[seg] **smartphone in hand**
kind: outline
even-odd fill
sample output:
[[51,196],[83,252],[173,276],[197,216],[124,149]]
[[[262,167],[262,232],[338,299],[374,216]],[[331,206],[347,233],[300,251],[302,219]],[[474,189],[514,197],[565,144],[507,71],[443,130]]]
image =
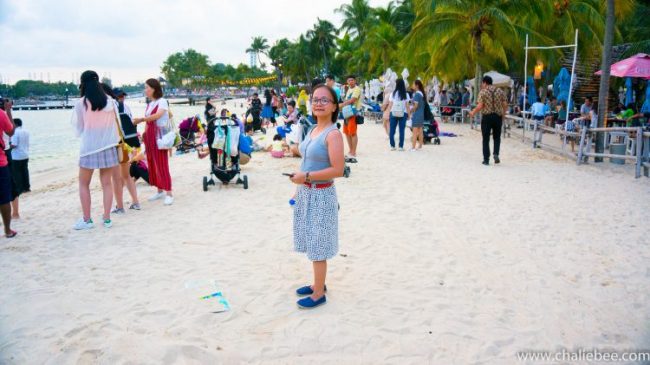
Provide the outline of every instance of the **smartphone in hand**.
[[282,175],[290,177],[292,177],[295,175],[292,173],[282,173]]

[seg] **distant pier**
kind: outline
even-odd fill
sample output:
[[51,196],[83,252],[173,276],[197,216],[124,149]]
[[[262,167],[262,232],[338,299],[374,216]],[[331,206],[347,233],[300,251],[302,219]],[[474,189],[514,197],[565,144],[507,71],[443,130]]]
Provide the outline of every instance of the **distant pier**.
[[14,105],[11,110],[19,110],[23,111],[27,110],[31,111],[42,110],[55,110],[60,109],[58,110],[67,109],[72,109],[75,107],[72,105]]

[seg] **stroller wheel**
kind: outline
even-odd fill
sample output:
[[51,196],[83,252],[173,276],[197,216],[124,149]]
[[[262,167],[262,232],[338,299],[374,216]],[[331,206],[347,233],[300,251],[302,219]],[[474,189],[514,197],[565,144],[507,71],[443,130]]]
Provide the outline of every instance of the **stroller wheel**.
[[248,189],[248,179],[246,175],[244,175],[243,178],[243,185],[244,189]]
[[205,175],[203,178],[203,190],[205,193],[208,189],[208,179]]
[[434,143],[436,145],[440,145],[441,142],[439,138],[435,138]]
[[344,169],[343,175],[345,178],[349,178],[351,170],[349,166],[345,166]]

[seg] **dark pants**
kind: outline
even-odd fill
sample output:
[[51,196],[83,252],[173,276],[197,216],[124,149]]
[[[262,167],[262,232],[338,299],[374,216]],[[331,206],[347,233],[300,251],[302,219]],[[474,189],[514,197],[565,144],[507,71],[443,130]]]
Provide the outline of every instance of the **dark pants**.
[[499,156],[502,122],[502,117],[496,113],[492,113],[488,114],[482,116],[481,126],[483,147],[483,155],[484,161],[489,161],[490,153],[489,140],[491,131],[493,136],[494,142],[494,155]]
[[18,195],[24,192],[29,192],[31,188],[30,183],[28,165],[28,158],[23,160],[12,160],[11,169],[12,175]]
[[406,122],[406,115],[399,118],[392,115],[390,115],[389,122],[390,120],[389,138],[391,147],[395,148],[395,133],[398,126],[399,128],[399,147],[402,148],[404,147],[404,138]]

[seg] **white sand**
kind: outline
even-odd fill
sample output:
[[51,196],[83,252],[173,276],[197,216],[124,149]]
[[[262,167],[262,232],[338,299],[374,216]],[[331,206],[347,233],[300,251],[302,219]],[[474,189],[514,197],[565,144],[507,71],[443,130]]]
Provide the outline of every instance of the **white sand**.
[[[582,166],[531,148],[514,138],[504,141],[501,166],[481,166],[480,135],[466,127],[442,126],[464,136],[443,139],[441,146],[428,146],[420,153],[390,152],[379,125],[360,126],[360,163],[352,166],[352,177],[337,181],[340,204],[340,254],[329,266],[327,305],[309,312],[296,309],[294,289],[311,281],[311,265],[303,255],[292,252],[291,211],[287,203],[295,188],[280,174],[297,168],[298,159],[275,160],[259,152],[244,169],[251,182],[249,191],[234,186],[202,192],[201,179],[208,170],[208,162],[188,155],[171,159],[176,200],[172,208],[146,201],[152,189],[139,184],[144,210],[114,218],[114,228],[75,233],[70,227],[80,215],[74,171],[61,181],[48,181],[23,199],[23,220],[14,224],[20,235],[15,240],[0,239],[0,364],[224,363],[423,364],[515,364],[517,350],[568,347],[629,349],[646,347],[650,340],[650,257],[648,221],[649,179],[634,179],[631,173],[607,167]],[[215,302],[199,300],[184,287],[189,280],[215,280],[233,308],[229,313],[213,313]],[[96,184],[93,191],[93,217],[100,219],[100,193]]]

